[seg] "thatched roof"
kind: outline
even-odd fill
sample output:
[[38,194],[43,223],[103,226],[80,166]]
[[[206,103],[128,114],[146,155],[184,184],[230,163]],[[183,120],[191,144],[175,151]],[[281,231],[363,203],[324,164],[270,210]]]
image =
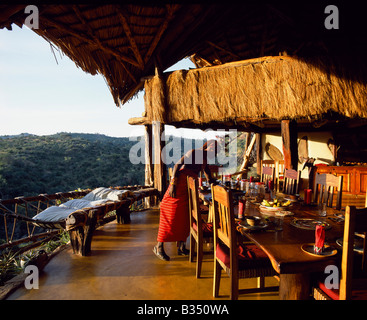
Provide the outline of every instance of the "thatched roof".
[[259,131],[279,130],[280,119],[296,119],[301,129],[314,130],[329,128],[346,124],[352,118],[356,126],[356,119],[360,119],[360,124],[367,124],[367,92],[366,69],[357,63],[348,66],[345,61],[332,60],[328,58],[306,61],[297,57],[276,56],[274,57],[265,57],[230,63],[218,66],[198,69],[176,71],[163,77],[156,76],[146,82],[145,88],[146,122],[156,120],[177,126],[211,128],[226,125],[230,127],[241,127],[250,131]]
[[[264,56],[277,55],[285,50],[289,55],[308,56],[323,54],[336,54],[342,50],[352,50],[361,54],[365,53],[366,41],[355,33],[364,29],[352,23],[362,23],[364,19],[346,20],[346,13],[355,15],[360,11],[340,5],[342,29],[338,31],[328,31],[323,27],[325,3],[285,3],[277,2],[272,4],[252,1],[241,4],[224,3],[211,5],[205,4],[138,4],[129,4],[37,5],[39,9],[39,28],[33,31],[51,42],[75,62],[78,67],[91,74],[102,74],[106,80],[117,106],[123,104],[143,88],[142,78],[153,75],[155,64],[163,70],[187,56],[192,56],[197,66],[214,65]],[[11,28],[12,22],[21,27],[27,16],[24,12],[25,5],[0,5],[0,28]],[[352,36],[345,31],[353,31]]]

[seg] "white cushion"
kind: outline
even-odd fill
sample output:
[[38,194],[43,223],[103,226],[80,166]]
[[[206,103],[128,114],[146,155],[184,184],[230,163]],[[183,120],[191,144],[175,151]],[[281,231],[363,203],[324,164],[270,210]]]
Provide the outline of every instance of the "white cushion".
[[53,222],[61,221],[66,219],[72,212],[77,211],[73,208],[61,207],[55,206],[51,206],[40,213],[33,217],[34,220],[39,220]]
[[80,199],[76,199],[70,200],[64,203],[59,206],[52,206],[46,209],[37,215],[32,219],[53,222],[64,220],[73,212],[80,209],[92,207],[102,204],[110,200],[121,200],[133,194],[130,190],[115,190],[107,188],[101,187],[96,189],[95,189],[89,193],[84,197]]
[[72,199],[74,200],[70,200],[60,205],[59,207],[74,208],[74,210],[77,209],[81,209],[89,207],[91,207],[91,201],[89,201],[81,199]]
[[107,194],[111,191],[111,189],[103,187],[101,187],[95,189],[82,198],[82,199],[90,201],[99,200],[107,198]]
[[82,198],[83,200],[87,200],[89,201],[105,199],[114,200],[121,200],[133,194],[131,191],[127,190],[115,190],[108,188],[101,187],[96,189],[95,189]]
[[107,199],[112,200],[120,200],[124,199],[130,195],[134,194],[131,191],[127,190],[111,190],[107,195]]

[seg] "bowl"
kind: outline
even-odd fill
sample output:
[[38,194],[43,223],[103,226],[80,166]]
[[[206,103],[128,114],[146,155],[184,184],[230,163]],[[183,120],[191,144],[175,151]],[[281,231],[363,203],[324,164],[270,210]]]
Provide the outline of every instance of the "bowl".
[[261,220],[261,218],[260,217],[252,216],[247,216],[246,219],[246,223],[251,226],[255,226],[259,224]]

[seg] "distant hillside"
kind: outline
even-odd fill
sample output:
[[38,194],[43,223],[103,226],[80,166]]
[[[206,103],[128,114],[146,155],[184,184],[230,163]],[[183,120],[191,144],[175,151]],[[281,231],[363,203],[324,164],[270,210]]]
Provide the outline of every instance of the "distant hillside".
[[132,165],[129,160],[129,150],[137,141],[129,141],[129,138],[115,138],[97,134],[59,133],[54,135],[42,136],[23,134],[16,136],[0,136],[0,198],[10,198],[22,195],[33,195],[41,193],[52,193],[73,190],[79,188],[92,188],[101,186],[139,184],[144,184],[144,164]]
[[[108,186],[144,184],[144,163],[132,164],[129,158],[130,149],[139,141],[131,141],[127,138],[118,138],[97,134],[69,133],[59,133],[54,135],[40,136],[24,133],[14,136],[0,136],[0,198],[5,199],[21,196],[36,195],[42,193],[51,193],[74,190],[78,188],[93,188],[103,186]],[[202,146],[205,141],[199,140],[183,139],[171,136],[167,140],[166,158],[170,167],[181,157],[185,151]],[[241,134],[237,142],[237,166],[241,164],[245,140]],[[145,155],[138,154],[139,158]]]

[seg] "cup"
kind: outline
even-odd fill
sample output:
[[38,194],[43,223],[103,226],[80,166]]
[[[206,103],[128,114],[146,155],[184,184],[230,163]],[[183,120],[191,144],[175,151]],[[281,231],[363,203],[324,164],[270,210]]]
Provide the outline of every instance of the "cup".
[[320,203],[318,207],[318,212],[319,216],[325,217],[327,214],[326,207],[326,203]]
[[283,216],[279,216],[274,219],[274,227],[275,231],[282,231],[283,229]]

